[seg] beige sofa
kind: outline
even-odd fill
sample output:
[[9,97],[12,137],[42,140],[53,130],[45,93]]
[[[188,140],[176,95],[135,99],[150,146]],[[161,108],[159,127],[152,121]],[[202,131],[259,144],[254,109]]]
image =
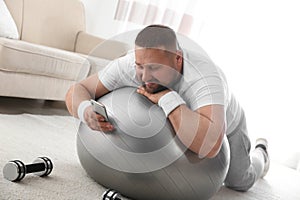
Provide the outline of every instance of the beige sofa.
[[[73,84],[83,79],[106,65],[109,61],[126,53],[129,47],[123,43],[115,41],[108,41],[91,35],[85,32],[85,16],[83,3],[78,0],[4,0],[17,26],[20,36],[20,40],[16,40],[0,37],[0,96],[7,96],[29,98],[55,100],[64,100],[65,94],[68,88]],[[93,56],[89,55],[93,51]]]

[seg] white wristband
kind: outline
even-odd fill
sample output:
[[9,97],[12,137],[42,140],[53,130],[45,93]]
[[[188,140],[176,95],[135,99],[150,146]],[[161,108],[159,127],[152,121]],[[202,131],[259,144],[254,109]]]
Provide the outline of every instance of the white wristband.
[[78,117],[82,122],[86,123],[84,116],[84,112],[87,107],[91,105],[90,101],[86,100],[84,101],[82,101],[79,106],[77,111]]
[[158,102],[158,104],[163,110],[166,116],[166,117],[176,108],[182,104],[186,104],[186,103],[180,96],[177,92],[173,91],[171,91],[162,96]]

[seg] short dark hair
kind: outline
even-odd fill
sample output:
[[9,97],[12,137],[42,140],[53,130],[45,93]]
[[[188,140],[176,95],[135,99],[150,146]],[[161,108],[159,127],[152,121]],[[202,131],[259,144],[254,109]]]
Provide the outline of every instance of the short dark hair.
[[135,45],[144,48],[157,48],[163,46],[168,51],[175,52],[177,49],[177,40],[175,32],[170,28],[166,26],[162,25],[154,24],[155,25],[150,25],[146,27],[138,33],[138,34],[135,41]]

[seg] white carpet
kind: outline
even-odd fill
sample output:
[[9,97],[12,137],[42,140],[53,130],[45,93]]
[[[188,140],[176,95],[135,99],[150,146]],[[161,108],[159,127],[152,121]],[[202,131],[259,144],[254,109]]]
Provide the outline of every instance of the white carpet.
[[[87,176],[85,172],[81,166],[77,157],[76,148],[76,126],[73,118],[65,116],[48,116],[23,114],[21,115],[0,115],[0,167],[1,171],[0,180],[0,199],[74,199],[99,199],[102,193],[105,189],[100,186]],[[49,177],[45,178],[38,177],[34,175],[27,175],[21,182],[17,183],[10,182],[3,178],[2,168],[9,160],[20,159],[25,163],[29,163],[39,156],[45,156],[50,157],[55,167]]]
[[[13,200],[18,199],[26,200],[43,199],[73,199],[88,200],[99,199],[105,189],[90,178],[81,166],[78,159],[76,149],[76,136],[77,132],[75,120],[71,117],[67,116],[59,116],[37,115],[26,114],[14,115],[0,115],[0,200],[9,199]],[[213,200],[238,199],[252,200],[257,199],[266,199],[270,200],[279,199],[300,199],[300,173],[280,165],[273,164],[265,180],[261,180],[249,191],[245,193],[235,192],[224,187],[212,198]],[[50,157],[54,165],[53,171],[48,178],[43,178],[33,175],[28,175],[19,183],[10,182],[3,178],[2,170],[5,164],[10,160],[19,159],[27,163],[31,163],[37,156],[45,156]]]

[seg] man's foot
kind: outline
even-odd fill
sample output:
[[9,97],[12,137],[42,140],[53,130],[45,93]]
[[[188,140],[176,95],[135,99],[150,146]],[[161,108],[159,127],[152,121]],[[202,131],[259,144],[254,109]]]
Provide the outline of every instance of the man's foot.
[[269,155],[267,150],[268,148],[268,141],[264,138],[258,138],[256,141],[256,143],[255,148],[259,148],[263,150],[262,151],[264,155],[264,159],[265,163],[263,172],[261,176],[262,179],[267,173],[269,169],[270,164],[270,160]]

